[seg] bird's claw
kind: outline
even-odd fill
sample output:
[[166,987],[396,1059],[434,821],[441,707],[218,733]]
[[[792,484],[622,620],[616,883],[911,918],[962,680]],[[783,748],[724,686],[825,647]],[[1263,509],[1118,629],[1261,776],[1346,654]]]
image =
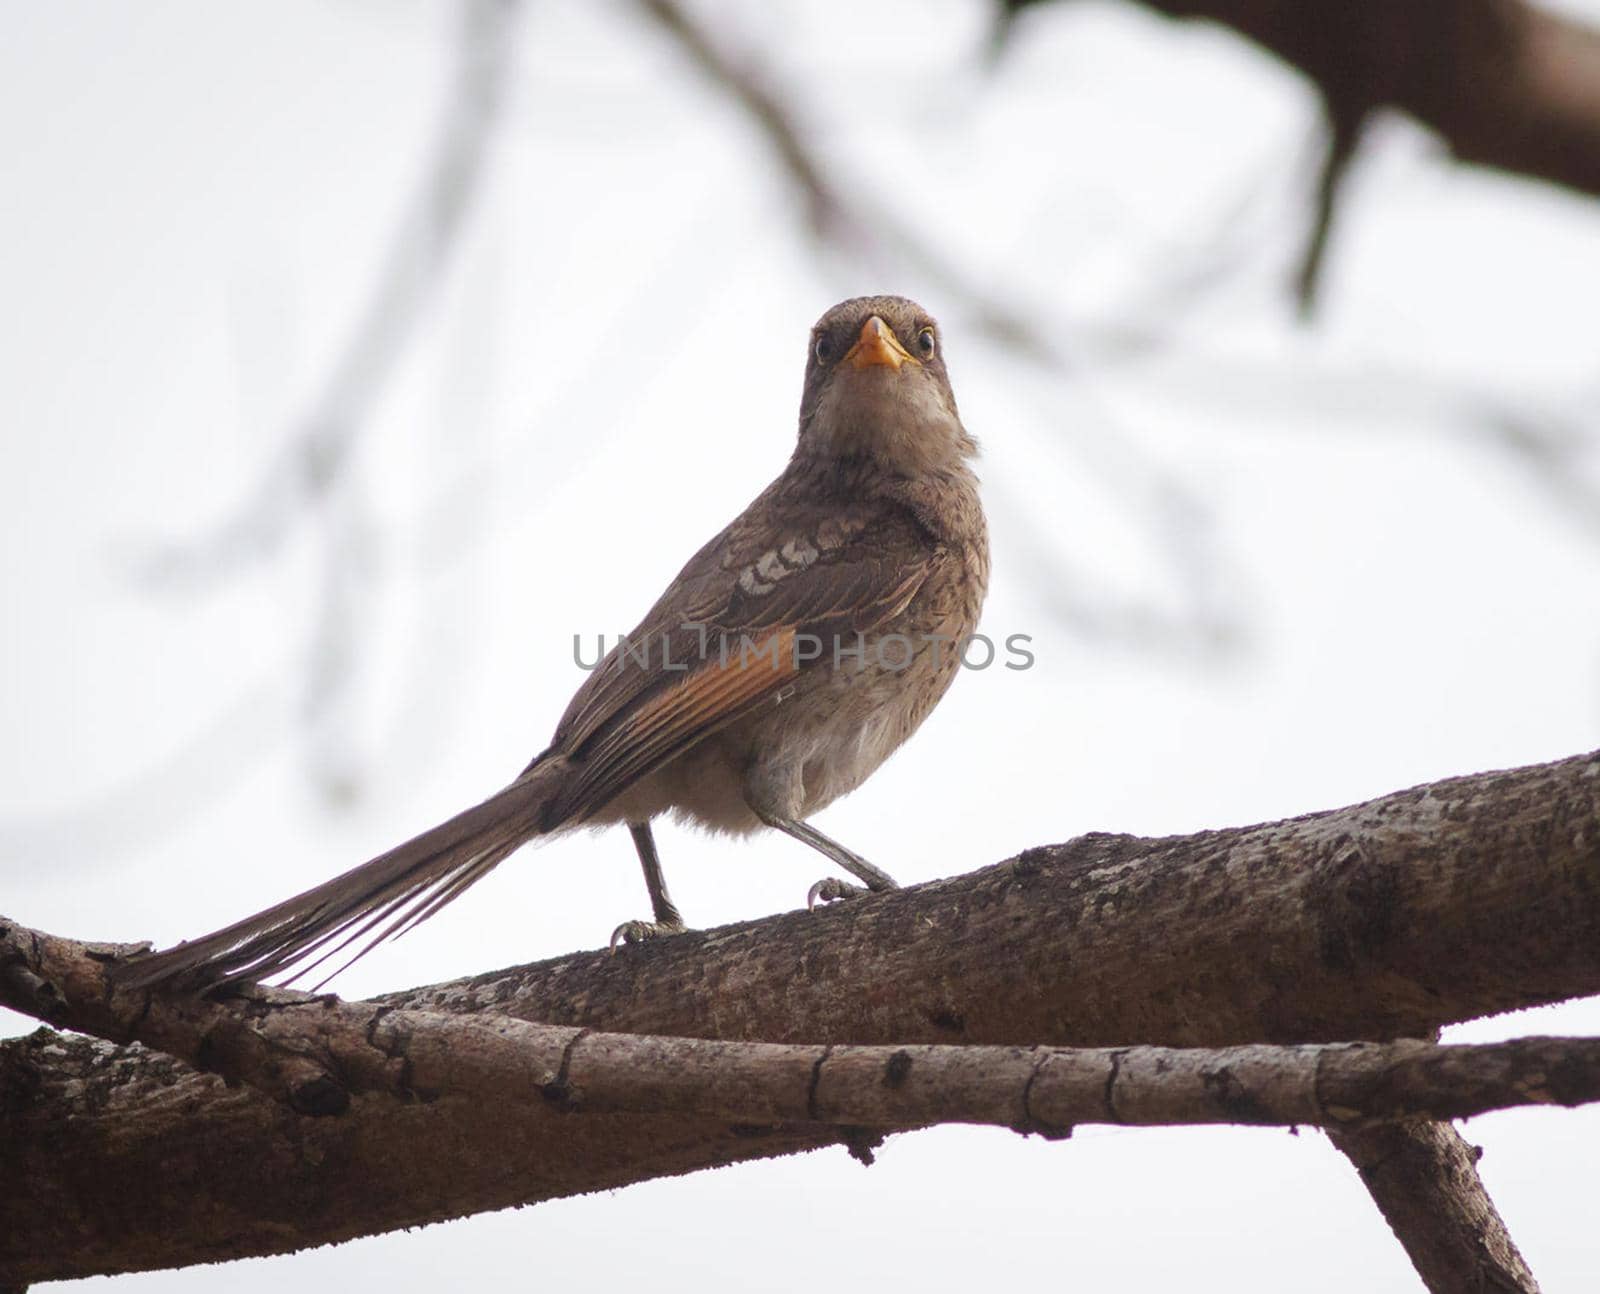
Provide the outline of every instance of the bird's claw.
[[613,956],[621,943],[636,943],[666,935],[682,933],[685,927],[680,923],[676,924],[637,920],[631,920],[621,924],[613,931],[609,941],[608,952]]
[[826,877],[811,886],[807,894],[807,909],[814,910],[818,902],[832,902],[857,896],[868,892],[863,887],[852,884],[837,877]]

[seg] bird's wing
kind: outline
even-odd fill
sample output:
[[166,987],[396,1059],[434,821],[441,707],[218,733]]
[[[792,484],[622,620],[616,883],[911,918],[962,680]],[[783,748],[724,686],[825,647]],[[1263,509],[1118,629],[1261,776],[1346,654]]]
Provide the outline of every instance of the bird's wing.
[[903,611],[944,555],[906,512],[882,506],[771,509],[758,502],[741,518],[694,556],[640,625],[608,654],[572,700],[551,745],[570,760],[574,771],[556,809],[563,821],[581,820],[640,779],[729,723],[780,697],[802,671],[832,666],[834,642],[872,631]]

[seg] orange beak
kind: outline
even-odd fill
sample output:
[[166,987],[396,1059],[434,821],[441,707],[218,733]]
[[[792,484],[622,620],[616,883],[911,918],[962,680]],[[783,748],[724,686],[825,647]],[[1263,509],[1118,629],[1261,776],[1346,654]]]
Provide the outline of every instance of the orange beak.
[[887,366],[897,370],[905,363],[920,364],[902,345],[891,329],[878,316],[873,315],[864,323],[857,341],[843,358],[858,370],[872,366]]

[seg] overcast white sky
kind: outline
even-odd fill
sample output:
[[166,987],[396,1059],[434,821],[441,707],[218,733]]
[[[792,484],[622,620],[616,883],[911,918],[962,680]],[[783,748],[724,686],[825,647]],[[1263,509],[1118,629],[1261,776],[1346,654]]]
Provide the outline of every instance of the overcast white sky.
[[[8,916],[76,937],[171,941],[210,929],[346,868],[496,788],[542,746],[577,681],[570,636],[627,628],[687,556],[775,474],[789,453],[807,328],[834,299],[879,290],[915,295],[945,320],[947,356],[967,423],[982,441],[996,567],[985,631],[1034,635],[1036,669],[967,673],[907,750],[820,824],[907,882],[950,874],[1094,828],[1161,835],[1344,804],[1437,777],[1564,756],[1600,745],[1599,204],[1528,184],[1454,169],[1419,130],[1382,122],[1351,181],[1316,326],[1297,327],[1283,290],[1303,229],[1313,105],[1295,79],[1227,37],[1110,3],[1045,6],[992,73],[981,62],[988,10],[978,3],[722,5],[720,30],[798,93],[817,141],[848,182],[1053,336],[1073,372],[1043,375],[997,349],[927,273],[818,253],[756,134],[626,7],[569,0],[529,6],[482,186],[440,290],[379,394],[332,508],[289,511],[283,542],[229,564],[206,539],[252,504],[363,309],[435,133],[457,48],[456,5],[346,0],[9,4],[0,52],[0,341],[6,398],[0,456],[0,842]],[[892,1141],[869,1172],[834,1150],[229,1268],[230,1289],[639,1286],[676,1290],[1056,1283],[1144,1290],[1414,1290],[1417,1282],[1347,1163],[1315,1132],[1090,1130],[1052,1146],[992,1130],[947,1129]],[[617,922],[647,912],[632,848],[619,832],[521,854],[443,915],[339,980],[352,997],[598,945]],[[1490,1189],[1547,1290],[1590,1288],[1600,1254],[1592,1207],[1600,1112],[1501,1113],[1469,1124]],[[798,906],[817,866],[789,840],[709,841],[667,826],[663,862],[689,921],[705,926]],[[1505,452],[1496,430],[1508,416],[1581,445],[1548,481]],[[1600,1031],[1600,1008],[1587,1002],[1459,1029],[1453,1037]],[[128,1291],[211,1289],[218,1272],[122,1277]]]

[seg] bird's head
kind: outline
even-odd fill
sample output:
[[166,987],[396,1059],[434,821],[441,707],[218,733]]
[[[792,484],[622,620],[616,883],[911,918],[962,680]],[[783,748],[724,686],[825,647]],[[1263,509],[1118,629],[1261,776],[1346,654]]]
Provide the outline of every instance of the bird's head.
[[977,445],[962,425],[947,374],[938,326],[928,313],[906,297],[876,296],[848,299],[827,311],[812,329],[801,407],[798,453],[833,458],[868,457],[890,471],[912,477],[949,470],[977,452]]

